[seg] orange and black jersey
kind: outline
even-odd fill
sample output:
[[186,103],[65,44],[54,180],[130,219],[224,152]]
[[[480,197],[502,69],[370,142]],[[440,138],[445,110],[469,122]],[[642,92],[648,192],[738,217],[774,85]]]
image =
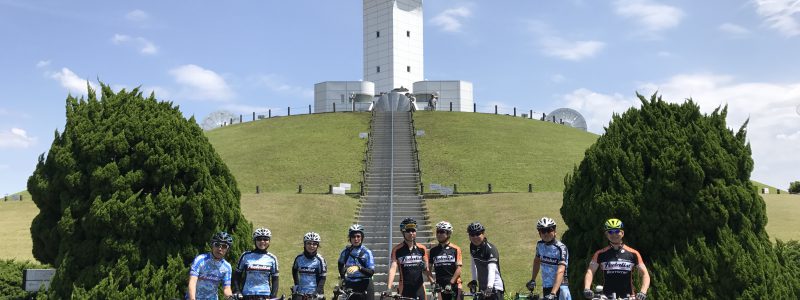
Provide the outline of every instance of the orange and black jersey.
[[[430,249],[429,258],[429,264],[432,265],[436,275],[436,283],[449,283],[456,271],[458,267],[462,266],[462,253],[461,248],[453,244],[449,243],[446,245],[438,245]],[[457,284],[461,282],[460,277],[457,282]]]
[[635,294],[634,290],[632,273],[639,265],[643,264],[643,260],[638,251],[630,247],[623,245],[619,250],[609,246],[597,251],[593,256],[591,264],[598,265],[603,272],[604,276],[604,286],[603,293],[608,296],[615,292],[618,297],[624,297],[624,295],[631,295]]
[[404,241],[392,248],[391,258],[392,262],[397,262],[399,269],[400,279],[400,285],[421,286],[424,281],[424,273],[427,269],[428,254],[425,246],[419,243],[415,243],[410,249]]

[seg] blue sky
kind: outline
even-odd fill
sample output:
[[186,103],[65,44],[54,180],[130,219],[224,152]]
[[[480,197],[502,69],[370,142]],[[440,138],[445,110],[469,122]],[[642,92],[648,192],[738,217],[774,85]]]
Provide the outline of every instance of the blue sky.
[[[522,111],[549,112],[562,106],[577,109],[586,117],[590,132],[601,133],[613,114],[637,105],[635,91],[648,95],[657,90],[668,100],[678,102],[691,96],[706,113],[725,103],[729,106],[728,126],[736,129],[749,117],[748,134],[755,162],[753,179],[784,188],[800,177],[800,61],[800,0],[678,1],[634,0],[598,1],[581,0],[555,1],[508,0],[504,1],[430,1],[425,1],[425,78],[431,80],[463,80],[472,81],[479,110],[489,111],[494,104],[508,114],[514,106]],[[313,103],[313,83],[329,80],[362,80],[361,1],[298,0],[294,1],[40,1],[0,0],[0,179],[0,195],[23,190],[40,154],[48,150],[55,130],[63,129],[66,94],[85,95],[86,80],[97,86],[97,78],[117,89],[138,86],[178,105],[187,117],[193,115],[200,120],[217,109],[245,115],[270,109],[283,114],[287,105],[299,109]]]

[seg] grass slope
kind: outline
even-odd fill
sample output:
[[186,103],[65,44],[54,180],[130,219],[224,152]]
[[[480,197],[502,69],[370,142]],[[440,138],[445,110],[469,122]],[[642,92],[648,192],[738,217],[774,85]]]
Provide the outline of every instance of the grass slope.
[[435,183],[446,185],[458,184],[458,190],[464,192],[486,191],[488,183],[492,183],[494,191],[506,191],[527,192],[528,183],[534,184],[534,191],[563,191],[563,181],[566,174],[583,159],[585,150],[597,140],[597,135],[558,124],[520,118],[482,114],[438,112],[417,112],[414,116],[416,130],[425,130],[425,135],[417,139],[419,145],[422,174],[424,184]]
[[359,139],[359,133],[368,131],[370,113],[338,113],[336,114],[319,114],[274,118],[239,124],[208,131],[206,135],[235,177],[242,193],[255,193],[256,185],[266,192],[296,192],[298,185],[302,184],[305,192],[327,192],[329,184],[336,185],[340,182],[352,183],[355,188],[360,180],[365,140]]

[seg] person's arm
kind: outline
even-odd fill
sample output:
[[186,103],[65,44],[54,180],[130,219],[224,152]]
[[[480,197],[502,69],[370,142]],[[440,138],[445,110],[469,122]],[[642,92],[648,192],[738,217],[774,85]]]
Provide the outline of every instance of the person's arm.
[[591,290],[591,285],[593,278],[594,274],[597,270],[599,265],[598,264],[594,259],[590,263],[589,267],[587,269],[584,280],[584,289],[588,289]]
[[299,255],[295,260],[293,264],[292,270],[292,274],[293,282],[295,286],[299,285],[299,271],[298,260],[300,257]]
[[563,282],[564,274],[566,270],[566,265],[564,264],[559,264],[554,282],[554,284],[551,291],[551,294],[557,294],[562,283]]
[[324,288],[326,281],[326,276],[318,276],[317,278],[316,291],[314,291],[318,294],[324,294]]
[[393,255],[392,257],[392,261],[388,272],[387,289],[387,290],[391,290],[393,287],[392,283],[393,284],[398,265],[396,260]]
[[540,257],[537,255],[534,259],[532,265],[531,281],[535,281],[536,278],[540,269],[541,261]]
[[450,284],[452,285],[457,283],[459,278],[461,277],[463,263],[462,262],[462,255],[461,248],[455,247],[456,249],[456,269],[451,279],[450,280]]
[[472,261],[471,267],[471,271],[472,281],[478,281],[478,275],[477,268],[474,258]]
[[316,293],[322,295],[324,295],[324,288],[326,280],[327,274],[327,266],[326,262],[322,256],[318,255],[317,256],[320,262],[320,266],[317,273],[317,278]]
[[230,284],[229,286],[225,286],[223,289],[223,295],[228,298],[232,296],[233,294]]
[[427,262],[430,260],[430,257],[428,249],[422,245],[421,246],[421,250],[422,248],[424,252],[423,263],[424,261],[425,272],[431,285],[435,284],[435,280],[433,276],[432,269]]
[[271,277],[271,285],[270,283],[271,296],[272,298],[276,298],[278,294],[279,288],[279,264],[277,259],[275,256],[274,263],[274,268],[275,270]]
[[650,282],[650,278],[649,273],[644,263],[642,263],[638,265],[638,266],[641,276],[642,283],[640,291],[645,294],[647,294],[649,288]]
[[188,296],[189,300],[195,300],[196,298],[196,288],[198,277],[196,276],[191,276],[189,277],[188,286]]
[[487,278],[487,282],[486,289],[494,289],[495,277],[496,277],[497,269],[497,263],[493,262],[489,262],[487,266],[487,272],[488,270]]
[[[233,294],[231,287],[232,283],[232,271],[231,269],[227,269],[223,277],[223,294],[226,298],[230,298]],[[225,264],[229,267],[231,266],[227,264]]]

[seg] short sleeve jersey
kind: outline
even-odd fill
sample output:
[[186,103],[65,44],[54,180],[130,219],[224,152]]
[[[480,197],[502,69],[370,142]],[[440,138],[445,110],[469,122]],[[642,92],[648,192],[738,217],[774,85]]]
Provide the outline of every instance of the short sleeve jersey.
[[[458,267],[462,265],[462,253],[461,248],[453,244],[448,243],[447,245],[438,245],[432,248],[429,253],[429,264],[433,266],[437,283],[444,284],[449,284]],[[461,279],[459,278],[456,284],[460,283]]]
[[278,261],[275,255],[268,252],[264,253],[260,253],[252,251],[247,251],[240,256],[236,271],[244,274],[244,286],[242,290],[242,295],[267,296],[271,295],[271,278],[279,275],[279,268]]
[[592,260],[592,264],[598,264],[604,275],[604,286],[603,293],[608,296],[615,292],[618,298],[634,294],[633,278],[632,273],[636,267],[643,263],[642,258],[638,251],[625,245],[618,249],[608,246],[594,253]]
[[414,247],[409,248],[405,242],[401,242],[392,249],[391,260],[397,263],[400,270],[400,279],[399,283],[402,285],[415,286],[421,286],[424,280],[423,277],[428,259],[429,261],[426,246],[416,242]]
[[216,260],[211,253],[204,253],[196,257],[190,267],[190,276],[194,276],[198,277],[196,288],[196,299],[217,299],[218,289],[220,285],[227,287],[231,285],[232,266],[225,259]]
[[560,241],[555,239],[550,242],[538,241],[536,247],[536,258],[539,258],[541,262],[542,278],[542,286],[546,288],[551,288],[555,283],[559,265],[565,265],[565,270],[561,285],[564,286],[568,285],[566,268],[568,264],[569,255],[566,246]]
[[[348,246],[341,252],[338,261],[343,265],[345,270],[351,266],[356,266],[374,270],[375,267],[374,258],[371,250],[362,245],[356,247]],[[351,274],[346,274],[344,280],[351,282],[355,282],[367,280],[371,277],[361,272],[355,272]]]
[[303,254],[299,254],[294,261],[293,270],[297,270],[298,278],[298,289],[296,292],[303,294],[308,294],[315,293],[317,289],[317,282],[318,278],[327,276],[327,265],[324,259],[321,255],[317,254],[309,258]]

